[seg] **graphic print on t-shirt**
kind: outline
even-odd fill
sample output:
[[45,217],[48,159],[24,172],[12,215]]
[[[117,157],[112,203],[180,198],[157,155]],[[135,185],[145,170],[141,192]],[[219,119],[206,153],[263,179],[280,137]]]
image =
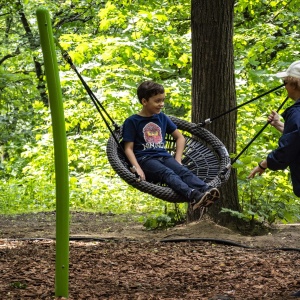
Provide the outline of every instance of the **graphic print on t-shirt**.
[[152,122],[148,122],[143,129],[143,134],[146,144],[144,144],[144,149],[155,148],[164,148],[163,137],[162,138],[161,128],[156,124]]

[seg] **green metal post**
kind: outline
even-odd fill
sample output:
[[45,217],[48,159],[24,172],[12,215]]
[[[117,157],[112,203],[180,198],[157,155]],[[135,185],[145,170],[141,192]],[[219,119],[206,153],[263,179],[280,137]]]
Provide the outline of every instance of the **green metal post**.
[[65,124],[61,90],[54,40],[49,12],[44,8],[39,8],[36,12],[44,60],[52,120],[54,147],[56,186],[56,258],[55,281],[55,295],[58,297],[64,297],[68,298],[69,260],[69,182],[68,165],[67,146],[65,128]]

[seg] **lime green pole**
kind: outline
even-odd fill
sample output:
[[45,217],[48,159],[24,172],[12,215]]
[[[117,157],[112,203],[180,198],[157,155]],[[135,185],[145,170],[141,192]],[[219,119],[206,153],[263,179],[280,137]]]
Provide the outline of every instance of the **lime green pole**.
[[55,281],[55,295],[58,297],[64,297],[68,298],[69,256],[69,184],[68,165],[67,146],[65,128],[65,124],[62,97],[58,68],[50,17],[49,12],[43,8],[39,8],[36,12],[44,60],[47,83],[49,96],[53,131],[55,165],[56,187],[56,258]]

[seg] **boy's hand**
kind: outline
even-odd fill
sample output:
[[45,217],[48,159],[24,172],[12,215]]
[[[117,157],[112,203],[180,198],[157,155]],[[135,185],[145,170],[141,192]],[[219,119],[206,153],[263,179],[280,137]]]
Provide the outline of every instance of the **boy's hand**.
[[142,181],[146,180],[145,174],[144,174],[143,170],[139,167],[138,166],[137,171],[138,175],[140,176],[141,180],[144,180]]
[[175,155],[175,160],[180,164],[182,165],[182,162],[181,157],[176,157]]
[[145,175],[143,171],[139,166],[137,167],[133,166],[135,167],[130,168],[131,172],[133,173],[137,173],[140,178],[140,180],[146,180]]

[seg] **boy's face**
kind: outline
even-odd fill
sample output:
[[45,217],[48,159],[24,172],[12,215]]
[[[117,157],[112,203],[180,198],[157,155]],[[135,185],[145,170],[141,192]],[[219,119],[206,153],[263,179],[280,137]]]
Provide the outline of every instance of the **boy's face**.
[[165,94],[163,93],[164,94],[159,94],[152,96],[147,100],[146,99],[142,99],[143,109],[147,111],[150,114],[159,114],[163,108],[164,106]]

